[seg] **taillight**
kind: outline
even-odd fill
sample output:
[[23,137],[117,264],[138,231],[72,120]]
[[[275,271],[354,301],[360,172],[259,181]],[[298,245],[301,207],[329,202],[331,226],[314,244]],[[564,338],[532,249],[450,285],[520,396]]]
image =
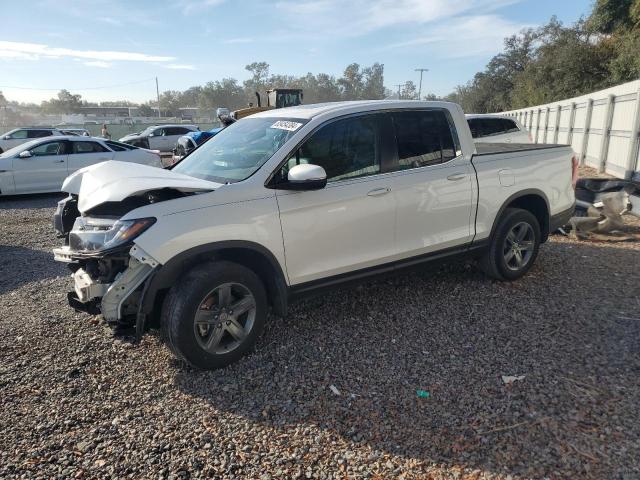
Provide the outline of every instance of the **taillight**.
[[571,159],[572,181],[573,188],[575,189],[576,187],[579,175],[578,164],[578,160],[574,154]]

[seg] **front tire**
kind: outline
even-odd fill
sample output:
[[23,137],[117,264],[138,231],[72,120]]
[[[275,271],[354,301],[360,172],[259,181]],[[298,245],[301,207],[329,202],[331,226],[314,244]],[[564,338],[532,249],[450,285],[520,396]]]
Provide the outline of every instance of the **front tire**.
[[538,253],[541,239],[540,225],[537,219],[531,212],[516,208],[507,208],[504,213],[497,227],[488,250],[480,260],[480,267],[486,274],[494,279],[512,281],[521,277],[527,273],[534,263]]
[[208,370],[226,367],[252,350],[264,326],[268,311],[267,297],[264,286],[256,274],[244,266],[226,261],[217,261],[204,263],[187,272],[168,293],[163,306],[161,321],[161,331],[163,338],[176,356],[195,367]]

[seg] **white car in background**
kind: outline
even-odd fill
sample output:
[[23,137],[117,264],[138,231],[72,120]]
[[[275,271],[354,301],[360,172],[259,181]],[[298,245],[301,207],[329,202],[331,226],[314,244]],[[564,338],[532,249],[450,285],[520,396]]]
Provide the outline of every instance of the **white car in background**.
[[199,127],[195,125],[186,125],[172,124],[170,125],[159,125],[151,126],[139,133],[135,133],[127,135],[119,139],[119,141],[132,145],[153,150],[158,150],[164,152],[169,152],[173,150],[177,142],[180,137],[194,131],[198,131]]
[[30,127],[26,128],[20,128],[14,129],[0,136],[0,153],[37,138],[63,135],[65,134],[60,129],[48,127]]
[[118,142],[92,137],[68,136],[57,136],[36,139],[8,150],[0,155],[0,196],[18,194],[58,192],[67,176],[82,168],[105,161],[112,160],[140,164],[162,168],[160,156],[154,152]]
[[506,116],[487,114],[467,114],[466,116],[473,139],[475,143],[523,143],[528,144],[533,143],[531,136],[523,125],[516,120]]

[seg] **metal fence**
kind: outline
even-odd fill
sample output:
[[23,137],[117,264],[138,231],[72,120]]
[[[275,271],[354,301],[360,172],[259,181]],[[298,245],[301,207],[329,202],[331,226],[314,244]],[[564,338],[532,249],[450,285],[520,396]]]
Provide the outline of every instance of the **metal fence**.
[[547,104],[501,113],[517,119],[527,128],[535,143],[559,143],[571,145],[578,156],[580,163],[621,178],[640,180],[639,144],[640,116],[640,79],[582,96]]

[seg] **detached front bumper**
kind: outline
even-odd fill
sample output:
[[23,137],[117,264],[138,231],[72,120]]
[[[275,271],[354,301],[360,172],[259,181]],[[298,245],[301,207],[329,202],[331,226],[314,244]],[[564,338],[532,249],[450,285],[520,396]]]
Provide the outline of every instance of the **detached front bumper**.
[[[150,276],[159,265],[154,259],[141,249],[134,245],[129,252],[130,258],[126,269],[116,275],[111,283],[102,283],[96,280],[80,265],[72,275],[74,282],[74,292],[69,292],[68,299],[70,306],[76,310],[82,311],[92,314],[102,313],[107,322],[114,323],[121,321],[128,315],[136,315],[138,299],[136,293],[138,289]],[[71,264],[78,262],[78,254],[67,246],[53,250],[55,260]]]

